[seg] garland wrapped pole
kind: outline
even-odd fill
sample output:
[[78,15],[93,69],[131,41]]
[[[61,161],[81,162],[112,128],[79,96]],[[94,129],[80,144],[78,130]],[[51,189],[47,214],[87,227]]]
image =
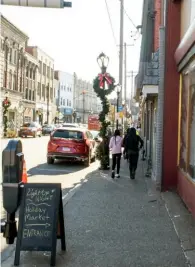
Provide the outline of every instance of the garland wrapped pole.
[[2,103],[3,111],[3,116],[4,132],[4,137],[8,136],[7,135],[7,125],[8,119],[7,117],[8,113],[8,109],[11,105],[11,103],[9,99],[7,98],[9,97],[5,97],[5,98]]
[[[99,115],[99,119],[101,123],[100,134],[103,140],[97,148],[96,153],[96,158],[100,160],[101,168],[102,169],[108,169],[109,163],[109,139],[107,134],[108,130],[108,126],[110,125],[110,122],[106,120],[106,116],[108,115],[109,111],[109,102],[107,96],[112,93],[115,88],[115,79],[106,72],[107,67],[105,63],[106,60],[109,61],[108,57],[103,53],[101,53],[98,58],[97,60],[100,61],[100,62],[102,73],[97,76],[94,80],[93,82],[93,86],[94,90],[99,98],[101,99],[102,109],[102,110]],[[107,89],[106,87],[107,84]]]

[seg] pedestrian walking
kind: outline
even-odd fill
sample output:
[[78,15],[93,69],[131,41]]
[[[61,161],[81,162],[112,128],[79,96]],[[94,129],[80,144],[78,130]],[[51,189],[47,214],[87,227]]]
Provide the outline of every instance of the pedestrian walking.
[[130,128],[130,129],[128,132],[128,136],[126,137],[125,144],[125,150],[127,151],[128,155],[129,163],[130,177],[131,179],[135,179],[135,175],[137,167],[139,155],[139,151],[143,146],[144,143],[140,136],[136,134],[136,129],[134,128]]
[[109,147],[111,149],[112,153],[112,172],[111,177],[114,178],[115,176],[115,169],[117,165],[117,171],[116,178],[119,178],[120,176],[119,174],[120,170],[120,166],[122,150],[123,139],[120,135],[120,131],[119,130],[115,130],[114,136],[112,136],[110,140]]
[[131,128],[128,128],[123,140],[123,148],[124,146],[123,155],[124,159],[127,159],[128,161],[128,154],[125,148],[125,145],[126,139],[129,133],[130,129]]

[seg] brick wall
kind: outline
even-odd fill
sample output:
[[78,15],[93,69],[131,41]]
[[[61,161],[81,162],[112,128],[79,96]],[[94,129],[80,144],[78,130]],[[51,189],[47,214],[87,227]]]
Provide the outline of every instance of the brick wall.
[[155,15],[154,30],[154,53],[159,47],[159,28],[161,24],[161,0],[155,0],[154,7],[155,11]]

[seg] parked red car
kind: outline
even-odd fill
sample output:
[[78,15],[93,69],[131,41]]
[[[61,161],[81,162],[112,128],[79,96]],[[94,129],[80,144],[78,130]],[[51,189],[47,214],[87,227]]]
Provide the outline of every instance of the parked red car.
[[20,128],[19,133],[19,137],[24,137],[22,136],[26,137],[29,136],[34,137],[34,138],[38,136],[41,137],[42,135],[42,129],[41,125],[40,125],[36,122],[31,122],[29,123],[24,123],[22,127]]
[[81,161],[83,162],[85,166],[89,166],[92,160],[95,161],[95,155],[96,143],[94,139],[92,134],[86,129],[80,128],[68,128],[62,127],[64,128],[59,128],[52,132],[50,136],[50,141],[48,142],[47,155],[47,163],[49,164],[53,164],[56,158],[57,159],[64,159],[72,161]]

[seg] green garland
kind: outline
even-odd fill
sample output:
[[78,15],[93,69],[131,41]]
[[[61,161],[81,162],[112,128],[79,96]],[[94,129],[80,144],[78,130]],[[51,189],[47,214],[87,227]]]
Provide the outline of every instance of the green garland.
[[[110,122],[106,120],[106,116],[108,115],[110,106],[109,103],[107,96],[112,93],[115,88],[115,79],[108,74],[106,75],[112,80],[112,84],[108,84],[108,89],[104,89],[100,88],[100,83],[99,76],[96,77],[93,82],[93,86],[94,90],[99,98],[101,99],[102,109],[102,110],[99,115],[99,119],[101,123],[100,134],[100,135],[103,139],[103,142],[97,147],[96,154],[97,160],[98,158],[101,162],[101,167],[104,169],[106,169],[106,165],[108,165],[108,161],[109,153],[107,150],[107,148],[105,149],[105,138],[106,140],[108,126],[110,125]],[[105,81],[104,81],[105,83],[107,82]]]
[[11,101],[6,97],[2,103],[3,111],[3,115],[4,131],[4,137],[6,137],[7,133],[7,126],[8,120],[7,115],[8,109],[11,105]]

